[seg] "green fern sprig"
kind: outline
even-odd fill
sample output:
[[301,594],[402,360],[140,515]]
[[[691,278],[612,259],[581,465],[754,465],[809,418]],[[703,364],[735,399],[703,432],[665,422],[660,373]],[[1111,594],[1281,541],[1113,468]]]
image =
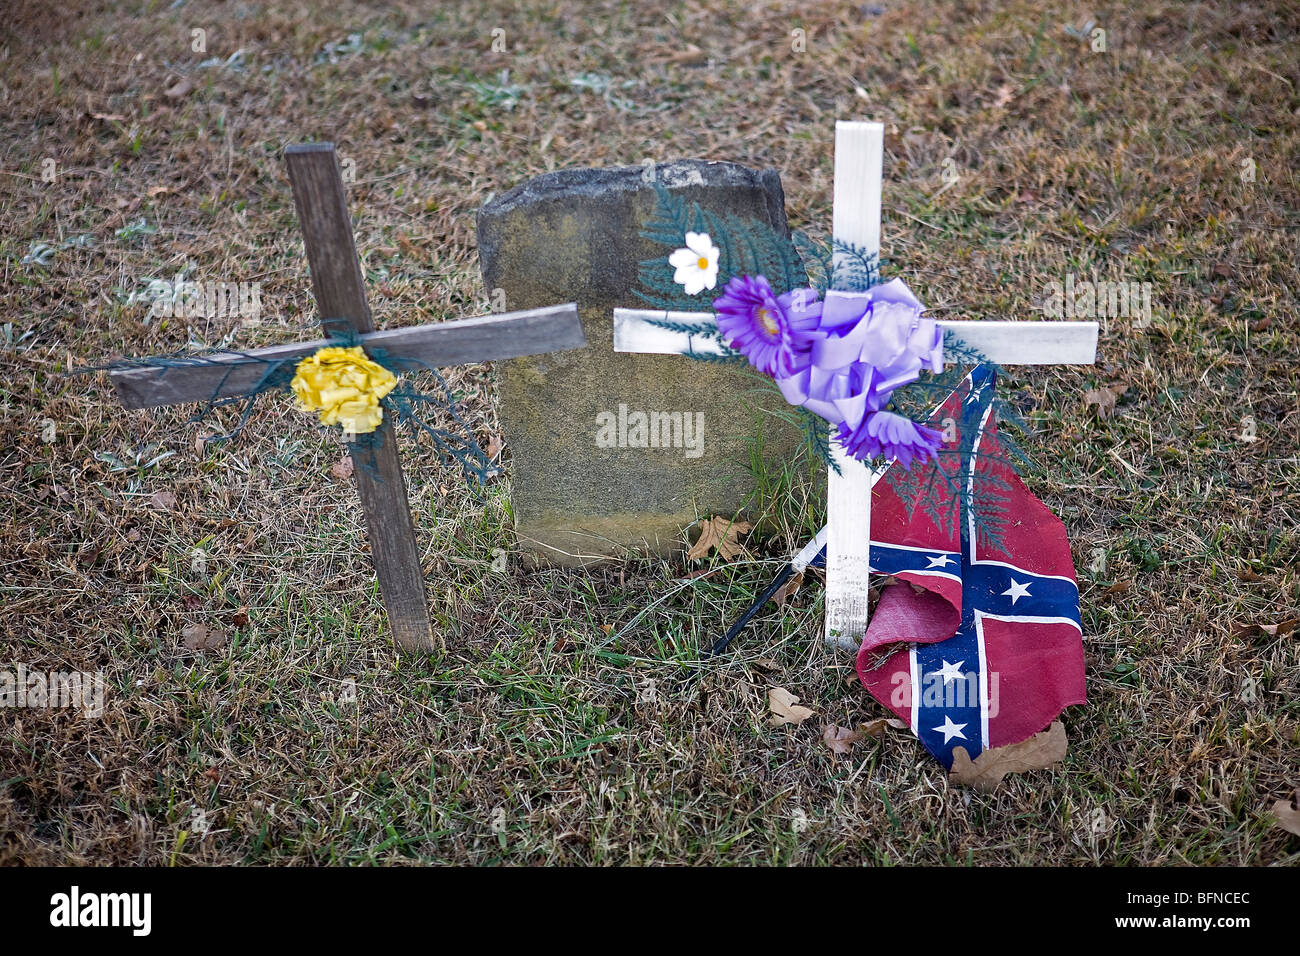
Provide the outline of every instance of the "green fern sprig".
[[716,328],[711,328],[688,322],[680,322],[664,318],[666,319],[646,319],[647,324],[673,332],[694,336],[720,342],[720,334]]
[[800,256],[808,282],[822,298],[829,289],[851,292],[865,291],[879,284],[883,262],[878,253],[868,252],[865,248],[854,243],[838,239],[824,240],[814,238],[802,232],[795,232],[792,243]]
[[881,267],[882,263],[879,255],[853,243],[832,238],[833,254],[832,288],[842,291],[856,292],[865,291],[880,283]]
[[739,353],[719,354],[704,352],[689,351],[681,354],[698,361],[716,365],[732,365],[749,367],[748,360]]
[[[763,275],[777,294],[806,285],[807,276],[802,259],[790,238],[764,222],[732,215],[721,215],[701,208],[698,202],[689,202],[660,185],[656,185],[656,208],[640,234],[644,238],[673,249],[683,246],[686,232],[705,232],[719,249],[718,277],[711,296],[717,297],[730,279],[738,275]],[[673,278],[675,271],[665,255],[639,262],[639,276],[643,289],[635,291],[638,297],[656,308],[691,311],[707,310],[713,300],[707,296],[689,297]]]
[[826,466],[834,470],[837,475],[843,474],[832,453],[831,444],[831,426],[827,421],[801,406],[796,406],[800,416],[804,433],[804,440],[811,453],[817,457]]

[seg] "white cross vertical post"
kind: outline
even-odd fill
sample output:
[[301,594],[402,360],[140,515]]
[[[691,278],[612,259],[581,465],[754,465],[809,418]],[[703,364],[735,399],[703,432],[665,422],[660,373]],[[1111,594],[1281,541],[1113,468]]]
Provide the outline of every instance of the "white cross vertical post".
[[[839,467],[828,471],[828,521],[824,530],[827,552],[826,641],[855,651],[864,635],[868,616],[869,541],[872,469],[845,454],[838,442],[831,441],[832,457]],[[833,237],[870,254],[880,254],[883,147],[883,124],[867,122],[838,122],[836,127]],[[1003,365],[1089,364],[1095,361],[1099,329],[1096,321],[1040,322],[938,319],[946,344],[959,340],[991,362]],[[614,310],[614,351],[647,354],[728,354],[729,348],[717,339],[716,317],[712,313],[625,308]],[[814,541],[807,554],[816,555],[821,545]],[[665,321],[680,328],[663,328]]]
[[[865,632],[868,615],[869,554],[871,490],[871,468],[848,455],[837,440],[831,440],[831,453],[836,466],[828,468],[826,595],[825,634],[827,642],[856,651]],[[879,123],[841,121],[836,124],[834,163],[833,238],[861,249],[866,254],[878,258],[881,246],[881,210],[883,150],[883,125]]]

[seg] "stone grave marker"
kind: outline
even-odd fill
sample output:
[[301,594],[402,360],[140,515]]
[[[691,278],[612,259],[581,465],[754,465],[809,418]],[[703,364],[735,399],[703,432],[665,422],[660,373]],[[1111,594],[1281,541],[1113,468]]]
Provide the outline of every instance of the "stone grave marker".
[[[682,531],[700,515],[733,514],[754,502],[749,443],[756,430],[754,403],[786,409],[778,393],[760,390],[742,371],[660,355],[617,353],[613,346],[613,309],[645,304],[637,297],[640,261],[663,255],[663,248],[639,235],[656,208],[655,182],[712,212],[759,220],[787,232],[783,193],[776,170],[755,171],[733,163],[692,161],[630,167],[563,170],[539,176],[486,203],[478,216],[478,244],[483,277],[495,303],[515,311],[576,300],[588,343],[581,349],[516,359],[498,366],[503,431],[513,470],[512,500],[519,545],[534,563],[573,566],[636,552],[668,554],[684,543]],[[789,458],[801,442],[799,429],[763,415],[764,455],[774,463]]]

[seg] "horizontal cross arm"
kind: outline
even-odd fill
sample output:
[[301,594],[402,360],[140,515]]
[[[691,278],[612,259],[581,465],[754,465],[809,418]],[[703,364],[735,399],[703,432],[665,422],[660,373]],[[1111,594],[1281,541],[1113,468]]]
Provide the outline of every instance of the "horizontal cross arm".
[[[1000,365],[1090,364],[1095,363],[1099,323],[1089,321],[1069,322],[1047,321],[961,321],[937,320],[946,337],[958,339]],[[723,346],[708,334],[717,331],[713,313],[616,308],[614,312],[614,351],[649,354],[724,354]],[[665,323],[679,327],[682,331],[671,330],[655,323]],[[699,330],[693,334],[687,328]]]
[[[382,349],[385,355],[440,367],[582,348],[586,343],[576,303],[361,334],[358,342],[369,351]],[[241,353],[231,352],[196,357],[195,363],[169,367],[145,366],[111,371],[110,378],[122,405],[133,409],[235,397],[251,393],[266,372],[266,362],[302,358],[332,343],[328,339],[273,346]]]

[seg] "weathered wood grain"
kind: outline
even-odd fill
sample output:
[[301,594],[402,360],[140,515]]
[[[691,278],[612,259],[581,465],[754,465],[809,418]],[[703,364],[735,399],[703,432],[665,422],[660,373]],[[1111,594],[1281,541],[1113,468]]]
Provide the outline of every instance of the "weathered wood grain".
[[[412,359],[434,367],[516,358],[527,355],[581,348],[586,344],[577,306],[569,304],[476,317],[428,325],[371,332],[360,335],[360,344],[369,351],[380,349],[394,358]],[[327,338],[313,341],[272,346],[240,353],[232,352],[203,356],[200,364],[166,368],[143,367],[110,372],[110,379],[122,404],[128,408],[145,408],[250,394],[266,370],[265,361],[300,358],[330,344]]]
[[[368,526],[371,551],[394,640],[402,650],[415,653],[430,653],[434,648],[421,567],[395,435],[390,417],[384,417],[372,468],[355,467],[354,475]],[[315,297],[322,319],[341,319],[357,332],[373,332],[373,324],[366,298],[359,260],[354,245],[344,186],[332,144],[287,147],[286,158],[312,278]]]

